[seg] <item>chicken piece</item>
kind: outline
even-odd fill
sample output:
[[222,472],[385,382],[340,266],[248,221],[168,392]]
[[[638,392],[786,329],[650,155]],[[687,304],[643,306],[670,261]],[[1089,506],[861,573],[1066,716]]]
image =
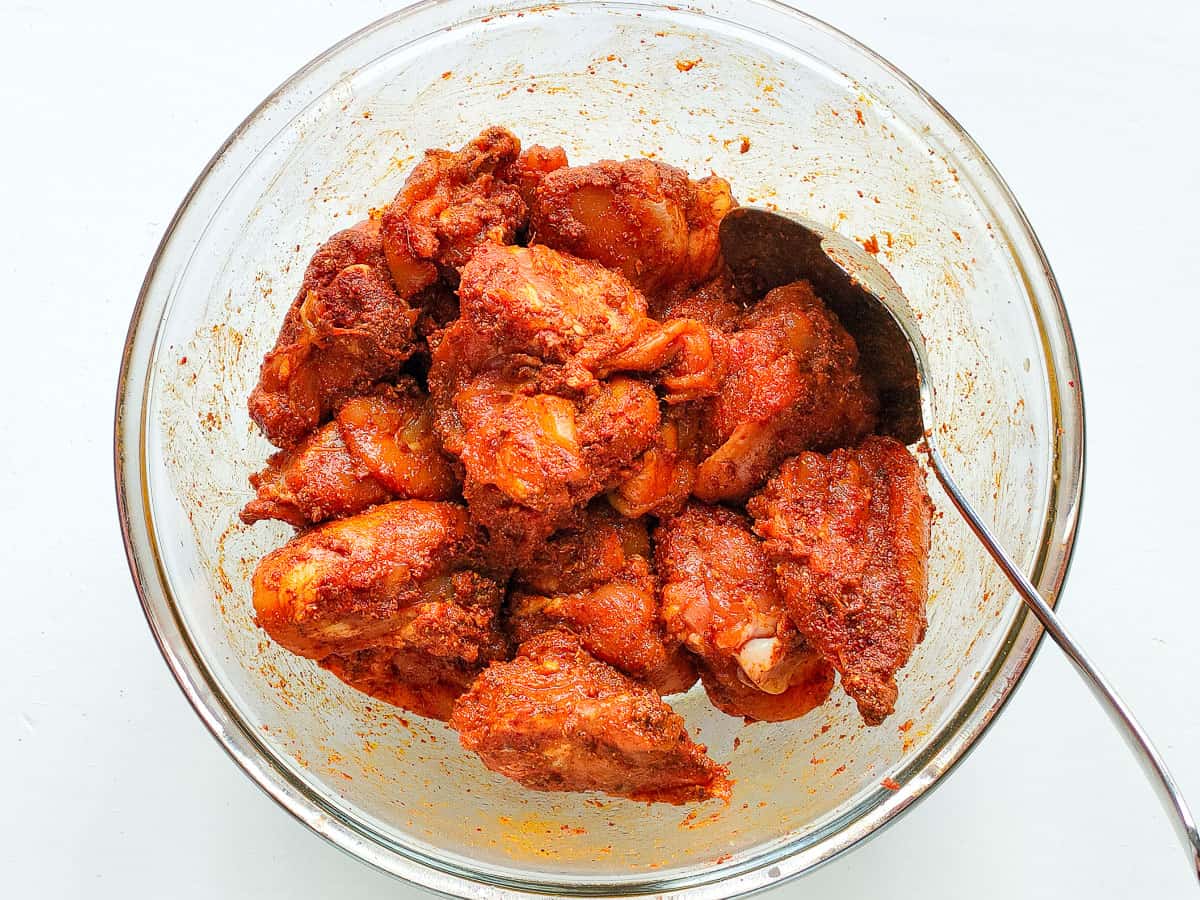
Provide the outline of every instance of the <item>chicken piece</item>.
[[731,333],[737,330],[751,302],[737,287],[729,271],[723,268],[718,274],[708,281],[692,289],[674,291],[653,301],[650,308],[653,317],[660,320],[675,319],[692,319],[700,322],[711,331]]
[[333,235],[315,251],[306,268],[301,286],[286,316],[282,332],[291,341],[302,331],[299,310],[309,293],[323,289],[344,269],[356,265],[367,265],[386,282],[390,279],[384,252],[379,218],[373,216]]
[[[464,269],[460,286],[461,318],[437,337],[428,380],[437,412],[437,429],[446,451],[460,458],[465,470],[464,491],[474,518],[487,528],[494,544],[511,549],[514,565],[532,546],[566,524],[574,509],[629,477],[633,464],[659,437],[661,413],[653,389],[641,381],[615,374],[623,369],[648,370],[699,356],[674,342],[692,329],[706,340],[707,332],[700,323],[681,320],[660,324],[645,317],[645,299],[621,277],[592,263],[537,246],[529,248],[482,248]],[[707,375],[703,371],[663,375],[660,382],[669,390],[685,381],[689,390]]]
[[728,367],[727,342],[723,333],[707,328],[701,322],[691,319],[673,319],[660,324],[656,322],[636,343],[606,359],[600,374],[622,371],[629,372],[655,372],[657,381],[664,389],[667,403],[678,404],[712,396],[717,392],[725,377]]
[[270,457],[266,468],[250,476],[250,483],[257,495],[241,510],[240,519],[247,524],[267,519],[278,519],[300,528],[329,519],[352,515],[391,498],[392,492],[374,477],[362,460],[347,449],[338,423],[330,422],[313,432],[294,449],[278,451]]
[[365,693],[418,714],[444,721],[449,718],[454,702],[489,663],[508,658],[509,650],[506,638],[497,626],[498,594],[495,583],[473,572],[460,573],[454,601],[425,601],[414,607],[412,616],[399,630],[388,635],[384,644],[357,651],[325,657],[319,663],[348,684]]
[[486,336],[494,353],[521,353],[563,369],[562,384],[580,391],[594,384],[594,373],[606,358],[634,344],[653,325],[646,315],[646,299],[623,278],[598,265],[539,246],[527,247],[492,247],[481,249],[464,269],[459,288],[462,321]]
[[[409,302],[420,311],[414,329],[416,336],[427,345],[439,330],[447,327],[459,317],[459,300],[455,289],[440,281],[415,295]],[[428,354],[428,347],[418,348]]]
[[692,502],[678,515],[660,524],[655,533],[655,559],[662,586],[662,616],[668,632],[702,660],[704,683],[716,706],[724,711],[752,720],[762,718],[777,721],[802,715],[825,700],[833,683],[833,671],[809,649],[787,616],[772,567],[745,517],[729,509]]
[[440,443],[434,431],[433,412],[430,399],[411,378],[402,378],[393,386],[380,386],[368,394],[352,399],[342,406],[336,417],[342,438],[350,453],[362,460],[373,476],[398,499],[447,500],[458,495],[458,486],[451,461],[442,453]]
[[399,650],[388,647],[375,647],[343,655],[333,654],[318,663],[351,687],[370,696],[419,715],[444,721],[448,720],[455,700],[468,688],[480,670],[456,661],[445,662],[417,651]]
[[548,595],[576,593],[612,580],[635,557],[649,559],[651,555],[650,538],[645,521],[617,516],[598,502],[585,509],[577,522],[550,537],[539,549],[537,555],[520,566],[514,573],[514,587],[529,592]]
[[715,397],[708,403],[701,427],[707,455],[697,470],[694,495],[708,502],[745,500],[784,458],[805,449],[825,450],[854,444],[874,427],[878,403],[874,393],[858,371],[858,353],[853,339],[815,295],[807,282],[801,281],[773,290],[753,308],[729,340],[729,372]]
[[610,504],[623,515],[634,518],[646,515],[664,517],[673,515],[681,510],[691,493],[697,468],[698,432],[694,404],[682,404],[668,408],[663,416],[658,439],[635,463],[630,474],[607,494]]
[[578,523],[552,537],[533,559],[517,570],[508,605],[508,628],[515,644],[523,643],[539,633],[556,628],[565,628],[579,635],[584,649],[600,660],[649,685],[663,695],[685,691],[695,683],[697,674],[676,640],[665,641],[660,622],[656,580],[649,566],[650,548],[645,522],[622,518],[604,504],[595,504],[582,514]]
[[273,454],[264,470],[249,477],[257,495],[241,512],[241,520],[248,524],[271,517],[301,527],[358,513],[370,506],[393,499],[441,500],[454,498],[459,491],[450,461],[443,455],[433,429],[428,399],[412,380],[406,378],[393,385],[378,385],[370,394],[353,398],[341,407],[335,419],[310,434],[298,447]]
[[527,208],[517,187],[501,179],[501,174],[519,158],[521,141],[505,129],[491,126],[458,151],[439,149],[427,150],[392,203],[387,208],[382,217],[382,238],[387,262],[396,290],[406,298],[434,285],[443,270],[459,270],[479,246],[490,243],[501,244],[511,243],[527,218]]
[[418,314],[392,288],[374,265],[358,262],[342,269],[327,282],[313,287],[287,317],[274,349],[264,357],[260,378],[249,399],[249,413],[270,440],[281,448],[293,448],[349,397],[364,390],[378,380],[396,374],[413,351],[413,326]]
[[709,331],[698,321],[683,319],[660,323],[647,317],[645,298],[618,274],[596,264],[540,246],[523,247],[490,247],[481,249],[463,270],[459,291],[461,310],[460,326],[442,338],[452,349],[472,340],[479,344],[466,360],[459,359],[453,366],[459,373],[478,365],[477,358],[489,359],[504,353],[526,355],[541,361],[544,369],[539,378],[544,390],[585,391],[599,378],[615,372],[652,372],[669,367],[661,382],[676,401],[711,394],[723,375],[722,360],[711,348]]
[[536,549],[539,542],[570,521],[576,509],[623,478],[630,465],[655,441],[660,416],[657,398],[649,386],[633,379],[615,378],[599,383],[592,394],[579,401],[536,391],[525,373],[500,370],[481,373],[455,394],[439,426],[446,449],[460,457],[464,472],[464,494],[474,519],[488,530],[494,553],[505,557],[514,566]]
[[931,507],[919,466],[903,445],[891,438],[870,436],[854,449],[838,449],[827,456],[807,451],[787,461],[748,506],[776,570],[790,616],[807,641],[840,672],[843,687],[856,702],[865,722],[876,726],[893,711],[897,695],[895,675],[924,636]]
[[457,701],[450,722],[466,749],[476,752],[489,769],[538,791],[597,791],[641,801],[680,804],[718,798],[728,801],[731,785],[726,767],[714,763],[688,735],[685,721],[653,691],[586,653],[576,635],[553,629],[521,645],[516,660],[491,665]]
[[624,477],[631,466],[656,440],[661,425],[661,412],[657,397],[652,387],[643,381],[633,377],[613,376],[602,382],[579,403],[578,429],[581,449],[591,474],[586,488],[589,499]]
[[502,176],[505,181],[515,186],[527,208],[532,208],[537,191],[547,174],[566,167],[568,163],[566,153],[561,146],[549,147],[534,145],[523,150],[517,158],[507,167]]
[[661,523],[655,532],[655,560],[663,582],[663,619],[670,633],[706,662],[732,660],[748,683],[767,693],[781,693],[788,685],[795,656],[805,643],[787,617],[772,568],[748,521],[734,510],[692,502],[678,515]]
[[716,274],[720,264],[719,222],[735,204],[728,183],[714,175],[692,182],[685,171],[644,158],[619,162],[610,160],[584,166],[558,169],[545,177],[536,192],[530,211],[531,240],[599,263],[620,272],[647,295],[700,284]]
[[786,689],[779,694],[768,693],[743,682],[737,665],[728,661],[699,665],[700,677],[708,697],[713,706],[730,716],[741,717],[746,724],[762,721],[771,722],[789,721],[801,717],[824,704],[830,695],[834,684],[834,669],[813,649],[805,645],[795,653],[795,664]]
[[583,645],[592,655],[651,687],[663,696],[687,691],[696,682],[697,672],[678,643],[665,641],[659,624],[656,582],[646,558],[636,557],[609,580],[578,592],[548,596],[516,590],[510,596],[508,618],[510,633],[517,644],[545,631],[562,627],[579,635]]
[[407,500],[385,504],[353,517],[332,521],[302,534],[262,559],[252,579],[253,599],[258,623],[277,642],[295,654],[317,659],[385,644],[412,624],[423,603],[438,602],[480,607],[482,595],[492,598],[487,602],[497,609],[504,591],[501,585],[468,569],[479,560],[478,538],[463,507],[452,503]]

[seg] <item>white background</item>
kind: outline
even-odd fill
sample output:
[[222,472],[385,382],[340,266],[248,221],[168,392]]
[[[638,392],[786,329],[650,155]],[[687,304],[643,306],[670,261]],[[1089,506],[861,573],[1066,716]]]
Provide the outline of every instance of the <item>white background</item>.
[[[398,898],[420,893],[346,858],[289,818],[239,772],[207,734],[170,678],[148,633],[128,575],[116,522],[110,456],[112,402],[122,340],[144,270],[176,205],[211,153],[263,95],[328,44],[390,10],[379,0],[169,3],[0,2],[0,382],[9,415],[0,440],[0,646],[1,894],[16,898]],[[1200,205],[1198,11],[1193,2],[1104,3],[821,0],[808,8],[890,58],[941,100],[985,148],[1022,201],[1056,269],[1074,324],[1084,371],[1089,429],[1087,501],[1062,614],[1144,719],[1195,804],[1200,804],[1200,605],[1192,568],[1200,551],[1200,485],[1194,448],[1200,436],[1197,209]],[[772,895],[830,898],[1195,897],[1182,853],[1125,747],[1054,647],[1046,645],[1013,700],[977,750],[937,791],[871,844]]]

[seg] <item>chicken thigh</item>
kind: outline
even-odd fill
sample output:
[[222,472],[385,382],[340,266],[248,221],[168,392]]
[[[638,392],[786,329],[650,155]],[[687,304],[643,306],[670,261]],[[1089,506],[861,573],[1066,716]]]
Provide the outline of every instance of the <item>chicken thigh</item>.
[[735,205],[728,183],[715,175],[693,182],[683,170],[644,158],[557,169],[544,178],[537,188],[531,208],[530,224],[533,241],[597,262],[620,273],[647,294],[699,285],[717,272],[720,262],[718,227],[722,218]]
[[694,402],[667,407],[663,415],[658,437],[654,444],[637,459],[628,475],[607,493],[610,504],[623,515],[636,518],[644,515],[669,516],[680,511],[692,491],[697,468],[698,442],[698,427]]
[[[541,360],[541,385],[548,390],[587,390],[598,379],[615,372],[662,372],[661,383],[676,400],[711,394],[724,371],[710,344],[709,331],[697,320],[677,319],[661,323],[648,317],[645,297],[621,275],[595,263],[536,245],[528,247],[484,247],[464,269],[459,289],[461,319],[452,341],[462,343],[467,329],[485,337],[484,345],[491,353],[519,353]],[[470,359],[460,362],[460,367],[479,364]]]
[[858,371],[858,351],[853,340],[805,281],[774,289],[751,309],[729,341],[728,374],[715,397],[708,401],[702,420],[703,442],[708,453],[697,471],[694,493],[704,501],[744,501],[785,457],[806,449],[824,450],[851,445],[874,428],[877,405],[875,394]]
[[477,753],[489,769],[539,791],[596,791],[636,800],[679,804],[717,797],[728,801],[731,786],[726,768],[713,762],[687,735],[686,723],[653,691],[586,653],[576,635],[554,629],[523,643],[515,660],[491,665],[456,702],[450,721],[465,748]]
[[592,655],[666,695],[687,690],[696,680],[697,674],[676,640],[666,640],[660,623],[657,581],[650,567],[649,538],[644,521],[623,518],[605,504],[597,503],[588,508],[573,527],[552,537],[532,560],[517,570],[508,603],[507,624],[514,643],[521,643],[544,631],[563,627],[579,635],[583,646]]
[[876,726],[893,711],[897,696],[895,676],[924,634],[931,507],[920,468],[905,446],[890,438],[870,436],[854,449],[837,449],[827,456],[807,451],[787,461],[748,506],[776,568],[789,615],[809,643],[840,672],[843,688],[856,702],[865,722]]
[[657,399],[651,387],[633,379],[615,378],[600,382],[590,394],[579,400],[536,391],[529,373],[494,371],[481,373],[453,396],[440,421],[445,447],[460,458],[464,473],[464,493],[473,519],[487,529],[496,554],[509,554],[510,564],[516,565],[554,531],[568,524],[581,506],[622,478],[625,471],[654,440],[660,423]]
[[518,187],[502,179],[503,173],[518,160],[521,148],[519,139],[505,128],[489,127],[458,151],[428,149],[382,217],[382,235],[387,264],[397,291],[407,298],[435,284],[443,271],[451,274],[461,268],[480,245],[511,243],[527,218],[527,209]]
[[259,380],[249,399],[250,415],[272,442],[283,448],[293,448],[349,397],[361,392],[380,379],[395,374],[414,351],[413,329],[418,313],[399,297],[376,265],[357,262],[340,270],[330,280],[313,279],[315,285],[299,298],[286,319],[274,349],[264,357]]
[[528,208],[532,209],[538,189],[547,175],[568,165],[566,153],[561,146],[549,147],[534,145],[523,150],[520,154],[503,172],[503,180],[513,185],[517,190]]
[[320,659],[320,665],[354,688],[415,713],[445,721],[449,718],[454,702],[489,663],[509,657],[509,647],[504,634],[496,628],[497,597],[494,584],[471,572],[459,578],[454,601],[429,600],[415,605],[412,617],[397,631],[388,635],[384,643],[361,650],[335,654]]
[[825,701],[833,684],[833,671],[808,647],[787,616],[771,564],[744,516],[731,510],[692,502],[678,515],[661,523],[655,533],[655,559],[662,582],[662,615],[668,631],[701,659],[703,681],[715,705],[728,713],[754,719],[777,721],[801,716]]
[[389,489],[375,478],[363,461],[346,448],[338,422],[330,422],[311,433],[294,449],[278,451],[269,458],[264,469],[250,476],[249,480],[256,493],[240,512],[240,520],[247,524],[269,519],[277,519],[300,528],[329,519],[352,515],[391,498]]
[[272,517],[300,527],[353,514],[390,499],[442,500],[455,498],[458,489],[450,461],[443,455],[433,431],[428,399],[411,379],[403,378],[394,385],[379,385],[366,395],[353,398],[343,405],[333,421],[317,429],[292,450],[280,451],[269,458],[267,467],[249,478],[257,494],[241,512],[241,520],[247,524]]
[[332,521],[304,533],[262,559],[252,577],[253,599],[258,623],[277,642],[294,653],[314,659],[402,642],[427,603],[450,603],[487,612],[488,628],[499,635],[495,621],[503,595],[502,585],[472,570],[480,555],[479,541],[463,507],[452,503],[407,500],[385,504],[353,517]]

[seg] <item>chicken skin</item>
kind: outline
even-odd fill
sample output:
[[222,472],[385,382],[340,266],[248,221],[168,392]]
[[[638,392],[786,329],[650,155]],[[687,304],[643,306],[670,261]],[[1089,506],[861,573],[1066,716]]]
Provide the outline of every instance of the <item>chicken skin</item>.
[[562,627],[575,633],[590,654],[666,695],[687,690],[696,680],[697,674],[676,640],[665,641],[660,623],[657,581],[650,567],[649,537],[644,522],[624,518],[602,503],[586,509],[575,526],[552,537],[531,561],[517,570],[508,603],[507,624],[514,643],[522,643],[544,631]]
[[566,153],[561,146],[549,147],[534,145],[523,150],[515,160],[503,171],[502,179],[516,188],[527,208],[531,209],[535,201],[536,193],[546,176],[552,172],[565,168],[568,164]]
[[580,401],[536,391],[529,374],[502,370],[480,374],[454,395],[439,423],[446,449],[460,458],[464,473],[463,492],[474,520],[487,529],[496,554],[507,555],[511,565],[516,565],[557,529],[568,524],[581,506],[622,478],[626,470],[656,438],[660,415],[657,399],[651,387],[635,379],[615,378],[599,383],[591,394]]
[[[701,421],[710,404],[702,400],[672,403],[664,413],[659,440],[641,458],[628,478],[609,493],[609,499],[614,508],[629,516],[653,515],[665,518],[679,512],[693,491],[701,455]],[[710,393],[707,387],[722,384],[729,364],[729,334],[737,329],[744,316],[748,301],[735,286],[728,272],[723,272],[693,291],[674,291],[653,306],[656,317],[662,319],[683,319],[699,322],[708,332],[710,354],[714,361],[704,377],[705,389],[695,392],[700,398]]]
[[681,510],[692,492],[698,461],[698,426],[693,403],[667,407],[663,415],[658,440],[638,458],[627,477],[608,492],[608,499],[613,508],[632,519],[648,515],[665,517],[673,515]]
[[685,722],[653,691],[586,653],[576,635],[553,629],[523,644],[515,660],[491,665],[456,702],[450,721],[465,748],[477,753],[488,768],[538,791],[597,791],[641,801],[679,804],[715,798],[728,799],[731,788],[727,769],[713,762],[688,736]]
[[520,158],[521,142],[508,130],[491,126],[458,151],[428,149],[382,217],[382,239],[388,267],[397,292],[407,298],[435,284],[443,272],[450,274],[461,268],[480,245],[511,243],[527,218],[527,209],[518,187],[502,179],[502,174]]
[[396,385],[381,385],[343,405],[333,420],[310,434],[295,449],[279,451],[269,458],[267,467],[249,478],[257,494],[240,513],[241,520],[248,524],[265,519],[278,519],[300,527],[350,515],[391,499],[452,500],[459,492],[451,463],[442,453],[434,431],[428,399],[411,379],[401,378]]
[[394,645],[416,621],[425,603],[453,603],[473,609],[491,610],[489,627],[499,634],[495,621],[503,595],[502,585],[471,569],[479,559],[478,538],[464,508],[456,504],[412,500],[387,503],[353,517],[332,521],[300,535],[262,559],[253,576],[253,599],[258,623],[278,643],[295,654],[317,659],[382,645]]
[[[708,330],[695,320],[681,319],[660,323],[648,317],[645,297],[619,274],[589,261],[536,245],[528,247],[486,247],[477,252],[463,271],[459,289],[462,328],[486,336],[485,347],[492,353],[523,353],[542,361],[542,385],[548,390],[588,390],[598,378],[616,372],[652,372],[667,368],[662,385],[683,399],[711,393],[723,372],[716,373]],[[462,331],[454,333],[454,343],[463,343]],[[475,361],[467,358],[459,363],[468,367]]]
[[433,410],[429,398],[411,378],[400,378],[394,385],[380,385],[369,393],[351,399],[337,412],[336,421],[348,451],[366,465],[373,477],[383,484],[396,499],[446,500],[456,497],[458,488],[451,461],[442,453],[440,443],[434,431]]
[[833,670],[808,647],[787,616],[771,564],[744,516],[732,510],[692,502],[678,515],[661,523],[655,533],[655,559],[662,582],[662,616],[668,631],[701,659],[702,679],[714,705],[728,713],[750,720],[780,721],[801,716],[825,701],[833,684]]
[[723,268],[717,275],[697,287],[685,289],[677,289],[651,302],[650,311],[654,318],[661,320],[680,318],[696,320],[712,331],[727,334],[737,330],[751,302],[737,287],[730,273]]
[[742,682],[740,668],[726,660],[700,666],[700,677],[709,700],[713,706],[729,716],[742,718],[747,725],[756,722],[781,722],[798,718],[823,705],[831,694],[834,683],[834,669],[811,647],[805,646],[795,652],[794,665],[788,686],[783,692],[774,695]]
[[594,261],[622,274],[647,295],[701,284],[717,272],[721,260],[717,226],[734,204],[728,183],[715,175],[693,182],[683,170],[652,160],[633,159],[620,162],[608,160],[589,165],[557,169],[545,177],[537,188],[530,214],[532,241]]
[[790,617],[809,643],[840,672],[842,684],[868,724],[876,725],[893,712],[898,692],[895,676],[924,635],[931,506],[917,462],[902,444],[890,438],[870,436],[854,449],[837,449],[827,456],[807,451],[787,461],[748,506],[776,569]]
[[384,644],[342,654],[333,654],[320,660],[320,665],[360,691],[418,714],[445,721],[449,718],[454,702],[489,663],[509,657],[507,638],[496,628],[497,597],[494,584],[473,573],[463,573],[453,601],[430,600],[418,604],[404,627],[388,635]]
[[698,469],[693,493],[704,501],[744,501],[785,457],[806,449],[825,450],[853,444],[874,428],[878,399],[858,370],[858,353],[853,339],[803,281],[774,289],[753,307],[729,341],[729,374],[707,407],[702,421],[703,439],[708,454]]
[[329,519],[352,515],[391,498],[389,489],[375,478],[362,460],[347,449],[337,422],[329,422],[312,433],[293,449],[278,451],[269,458],[266,468],[250,476],[249,481],[257,494],[241,511],[240,520],[247,524],[269,519],[277,519],[300,528]]
[[271,442],[282,448],[293,448],[348,398],[367,389],[378,380],[396,374],[413,352],[413,326],[419,313],[398,296],[375,263],[349,264],[323,284],[319,278],[290,311],[274,348],[264,357],[260,378],[249,399],[250,415]]

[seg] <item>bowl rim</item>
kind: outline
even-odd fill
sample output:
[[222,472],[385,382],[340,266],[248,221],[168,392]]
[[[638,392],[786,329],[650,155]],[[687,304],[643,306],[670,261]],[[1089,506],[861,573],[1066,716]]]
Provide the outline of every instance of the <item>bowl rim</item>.
[[[645,895],[704,898],[739,896],[777,885],[812,870],[878,834],[942,781],[969,753],[1013,695],[1041,644],[1044,630],[1023,606],[1018,610],[991,667],[958,712],[964,721],[943,744],[909,764],[901,789],[844,828],[805,848],[786,845],[735,866],[714,863],[697,875],[680,875],[625,884],[557,884],[549,879],[512,881],[458,868],[394,843],[377,841],[311,792],[275,761],[221,693],[180,618],[158,548],[149,497],[146,463],[146,427],[153,345],[165,311],[163,297],[154,305],[154,282],[180,223],[197,194],[231,147],[283,96],[346,48],[374,31],[456,1],[422,0],[377,19],[327,48],[288,77],[243,119],[201,170],[167,225],[139,290],[122,352],[115,401],[113,448],[117,511],[129,568],[148,626],[181,691],[217,742],[254,783],[288,812],[339,849],[381,871],[443,895],[478,898],[543,897],[557,892],[596,897]],[[1024,254],[998,229],[1023,276],[1030,279],[1020,257],[1029,256],[1051,301],[1044,309],[1032,290],[1030,308],[1043,343],[1053,415],[1059,427],[1055,437],[1050,498],[1032,579],[1052,606],[1056,606],[1072,561],[1084,491],[1086,431],[1083,387],[1073,333],[1058,284],[1042,246],[1007,183],[968,132],[929,93],[889,61],[844,32],[782,0],[748,0],[755,5],[797,18],[876,64],[927,107],[969,152],[1027,248]],[[529,0],[508,0],[494,5],[505,12],[546,7]],[[1062,524],[1055,559],[1051,565],[1051,525]],[[663,0],[638,0],[619,4],[667,7]],[[143,355],[147,363],[142,379],[132,377]],[[562,7],[595,0],[559,0]],[[673,8],[685,12],[696,10],[684,2]]]

